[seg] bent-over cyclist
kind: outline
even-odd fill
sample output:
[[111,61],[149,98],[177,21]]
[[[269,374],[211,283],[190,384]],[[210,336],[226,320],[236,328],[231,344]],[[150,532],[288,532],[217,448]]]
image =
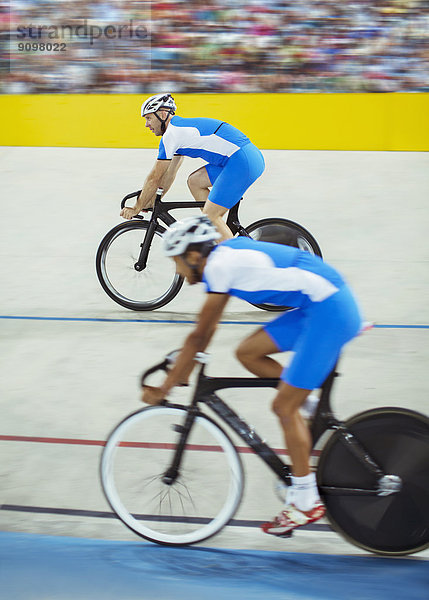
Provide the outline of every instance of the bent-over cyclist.
[[[207,217],[199,216],[178,222],[164,234],[164,252],[176,262],[176,269],[191,285],[202,281],[206,287],[207,295],[194,329],[187,337],[175,364],[160,387],[144,387],[143,402],[156,404],[166,397],[173,386],[186,382],[192,370],[195,355],[207,347],[230,297],[234,296],[256,304],[265,303],[294,307],[259,329],[241,342],[236,351],[238,360],[253,374],[262,378],[279,378],[279,383],[272,407],[279,420],[292,463],[292,486],[289,490],[284,508],[272,522],[265,523],[261,528],[268,533],[286,537],[296,527],[315,521],[324,515],[325,509],[319,498],[315,475],[310,469],[311,433],[299,410],[312,390],[320,387],[338,360],[342,347],[359,333],[362,323],[360,311],[348,285],[337,271],[317,257],[293,247],[257,241],[242,236],[218,244],[219,234]],[[291,350],[294,354],[288,367],[284,368],[269,355]]]
[[232,238],[232,233],[221,217],[238,202],[246,191],[264,171],[265,165],[262,153],[241,131],[229,124],[220,120],[209,118],[185,118],[175,115],[176,105],[171,93],[153,95],[142,104],[141,115],[146,119],[146,126],[157,136],[161,136],[157,160],[146,179],[141,192],[134,207],[125,208],[120,212],[123,218],[130,219],[144,209],[152,207],[157,188],[163,188],[165,194],[172,185],[185,156],[204,159],[207,164],[193,172],[188,178],[188,186],[195,200],[205,202],[203,211],[217,227],[222,239]]

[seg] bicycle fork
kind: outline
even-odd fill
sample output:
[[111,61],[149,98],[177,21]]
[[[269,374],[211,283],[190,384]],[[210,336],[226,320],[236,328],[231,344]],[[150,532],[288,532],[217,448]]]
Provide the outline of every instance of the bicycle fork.
[[139,272],[143,271],[146,268],[149,251],[155,232],[157,225],[155,220],[151,220],[143,241],[140,245],[140,251],[139,256],[137,261],[134,265],[134,269]]
[[[287,486],[291,486],[291,473],[289,468],[254,430],[215,394],[212,394],[203,401],[236,432],[245,442]],[[193,404],[187,411],[186,419],[183,424],[176,424],[173,429],[181,434],[177,443],[173,459],[171,464],[162,476],[162,481],[167,485],[173,485],[180,474],[180,466],[188,437],[195,419],[199,415],[199,410]]]
[[158,217],[160,217],[167,226],[171,226],[176,220],[161,206],[160,201],[163,191],[162,189],[158,189],[156,199],[152,211],[152,215],[143,241],[140,245],[141,250],[137,261],[134,265],[135,270],[139,272],[143,271],[147,265],[148,256],[151,245],[158,226]]
[[162,476],[163,483],[167,485],[173,485],[179,476],[180,472],[180,466],[187,441],[190,432],[194,421],[198,413],[198,409],[193,405],[187,410],[185,422],[183,424],[178,424],[174,425],[174,430],[181,435],[176,446],[172,463]]

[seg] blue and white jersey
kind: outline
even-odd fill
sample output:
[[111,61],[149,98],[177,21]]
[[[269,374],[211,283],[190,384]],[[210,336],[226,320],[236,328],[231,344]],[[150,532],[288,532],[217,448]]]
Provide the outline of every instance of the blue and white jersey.
[[238,237],[221,243],[209,254],[202,278],[208,293],[226,293],[255,304],[266,303],[278,305],[304,308],[323,301],[330,297],[346,284],[339,273],[320,258],[293,247],[266,242],[257,241],[244,237]]
[[242,132],[229,124],[216,119],[206,118],[184,118],[174,115],[160,141],[158,160],[171,160],[175,154],[201,158],[211,164],[223,167],[230,156],[231,156],[250,141]]

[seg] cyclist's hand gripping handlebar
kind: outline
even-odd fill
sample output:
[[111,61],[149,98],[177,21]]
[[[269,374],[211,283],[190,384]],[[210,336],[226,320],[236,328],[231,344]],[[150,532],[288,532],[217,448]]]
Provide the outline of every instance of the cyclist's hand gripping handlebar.
[[162,362],[155,365],[147,370],[141,375],[141,377],[140,384],[141,382],[141,387],[145,387],[147,385],[146,382],[147,378],[154,373],[161,370],[167,372],[168,370],[167,366],[168,364],[166,359],[165,358]]
[[[149,386],[146,382],[147,378],[151,375],[158,371],[163,371],[167,373],[176,361],[181,349],[176,349],[167,354],[163,361],[155,365],[147,370],[142,374],[140,382],[141,382],[141,387]],[[208,353],[202,352],[198,352],[196,355],[194,360],[202,365],[207,364],[209,357]],[[183,383],[178,385],[185,386],[189,384]]]
[[154,405],[164,404],[168,401],[163,396],[161,389],[159,387],[148,385],[146,382],[148,377],[154,373],[161,370],[167,372],[168,372],[169,368],[175,361],[180,351],[179,349],[168,354],[162,362],[158,363],[144,372],[141,377],[141,384],[143,391],[142,402]]
[[[137,191],[129,194],[124,197],[121,202],[121,210],[125,208],[127,200],[133,198],[137,198],[139,197],[142,190],[137,190]],[[155,200],[156,202],[160,200],[164,191],[163,188],[158,188],[156,192],[156,198]],[[148,207],[150,208],[145,208],[140,211],[142,212],[148,212],[152,210],[152,207]],[[141,219],[145,218],[141,215],[137,214],[132,218],[137,218]]]
[[179,353],[180,353],[180,349],[171,351],[169,354],[167,354],[163,361],[155,365],[144,372],[141,377],[141,386],[144,387],[148,384],[145,383],[148,377],[154,373],[161,370],[165,371],[167,373],[171,367],[175,362]]

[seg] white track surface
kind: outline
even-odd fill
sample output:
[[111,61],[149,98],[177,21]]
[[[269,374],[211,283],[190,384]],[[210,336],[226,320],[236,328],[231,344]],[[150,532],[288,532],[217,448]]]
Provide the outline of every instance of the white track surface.
[[[0,222],[1,317],[52,317],[56,320],[0,319],[0,406],[3,435],[102,440],[121,418],[139,407],[138,375],[170,350],[179,346],[193,325],[155,322],[194,319],[203,296],[200,289],[185,287],[170,305],[150,313],[131,313],[106,297],[95,276],[94,257],[102,236],[119,221],[119,199],[140,187],[156,156],[153,150],[30,148],[0,148],[2,215]],[[247,194],[240,213],[243,225],[267,216],[291,218],[309,229],[320,243],[325,259],[344,273],[357,294],[366,319],[382,326],[353,341],[345,351],[333,404],[341,417],[376,406],[397,405],[428,412],[429,316],[429,237],[428,233],[429,161],[428,153],[298,152],[265,151],[267,171]],[[101,447],[0,440],[0,469],[3,505],[91,511],[109,511],[99,484],[98,467]],[[137,539],[119,521],[94,517],[2,510],[0,514],[0,530],[114,539]],[[299,531],[291,540],[275,540],[253,528],[229,528],[203,545],[207,546],[347,554],[361,553],[332,532]],[[281,507],[273,492],[274,478],[254,456],[244,455],[247,477],[246,495],[236,518],[262,520],[273,516]],[[277,448],[283,443],[270,409],[271,391],[232,391],[223,396]],[[215,375],[245,375],[234,357],[234,348],[256,325],[221,324],[210,348],[212,359],[208,372]],[[236,300],[229,303],[225,321],[265,321],[274,317]],[[200,164],[187,158],[168,198],[187,200],[186,176]],[[121,322],[102,322],[95,319],[116,319]],[[63,318],[93,319],[68,321]]]

